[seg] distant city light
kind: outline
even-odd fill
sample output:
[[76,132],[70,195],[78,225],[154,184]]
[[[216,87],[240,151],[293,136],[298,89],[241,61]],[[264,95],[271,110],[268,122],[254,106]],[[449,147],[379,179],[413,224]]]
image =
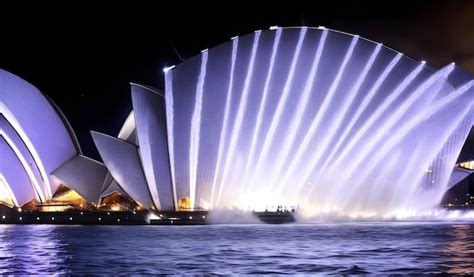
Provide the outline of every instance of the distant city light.
[[203,53],[204,53],[208,51],[208,49],[205,49],[200,52]]
[[318,26],[318,29],[326,29],[326,27],[324,26]]
[[270,26],[269,30],[275,30],[279,28],[278,26]]
[[421,64],[426,64],[426,62],[427,61],[423,60],[422,59]]

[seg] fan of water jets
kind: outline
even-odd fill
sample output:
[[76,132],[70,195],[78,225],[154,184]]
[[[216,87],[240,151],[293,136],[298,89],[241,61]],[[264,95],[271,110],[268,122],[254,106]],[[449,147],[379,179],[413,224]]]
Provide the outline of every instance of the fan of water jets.
[[455,69],[454,63],[436,71],[397,52],[362,38],[321,28],[277,28],[236,38],[191,59],[166,73],[166,100],[171,169],[177,198],[189,196],[194,207],[238,207],[256,209],[270,208],[277,205],[296,205],[308,213],[338,213],[352,215],[378,215],[425,209],[437,205],[447,188],[447,183],[459,152],[472,124],[473,98],[472,81],[461,85],[449,83]]

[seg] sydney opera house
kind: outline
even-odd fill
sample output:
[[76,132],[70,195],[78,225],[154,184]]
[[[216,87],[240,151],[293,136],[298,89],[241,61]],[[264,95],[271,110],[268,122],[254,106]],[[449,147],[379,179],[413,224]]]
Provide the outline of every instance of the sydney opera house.
[[0,69],[0,200],[4,205],[25,210],[54,211],[103,209],[113,211],[143,209],[153,211],[204,210],[232,207],[260,209],[277,205],[298,206],[312,213],[334,212],[355,215],[420,210],[437,206],[449,189],[467,178],[474,170],[472,142],[466,143],[474,121],[474,78],[453,63],[435,70],[423,61],[417,61],[383,45],[358,36],[318,27],[272,28],[233,38],[178,65],[164,69],[165,90],[161,91],[144,85],[130,84],[133,109],[118,134],[91,133],[103,162],[85,157],[71,127],[59,108],[48,97],[26,81]]

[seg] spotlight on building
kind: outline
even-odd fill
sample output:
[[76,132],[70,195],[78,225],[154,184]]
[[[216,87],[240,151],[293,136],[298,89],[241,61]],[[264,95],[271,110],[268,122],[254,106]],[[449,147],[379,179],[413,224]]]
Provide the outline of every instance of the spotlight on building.
[[163,72],[166,73],[176,67],[174,66],[176,65],[171,65],[173,66],[165,67],[163,70]]

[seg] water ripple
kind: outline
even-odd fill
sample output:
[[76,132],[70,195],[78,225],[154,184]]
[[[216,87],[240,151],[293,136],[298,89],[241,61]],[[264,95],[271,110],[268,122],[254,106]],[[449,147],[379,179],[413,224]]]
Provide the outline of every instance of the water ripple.
[[367,224],[298,224],[281,226],[263,225],[226,225],[173,227],[153,226],[48,226],[6,225],[0,226],[0,274],[36,275],[63,274],[210,274],[360,274],[474,274],[474,224],[429,223]]

